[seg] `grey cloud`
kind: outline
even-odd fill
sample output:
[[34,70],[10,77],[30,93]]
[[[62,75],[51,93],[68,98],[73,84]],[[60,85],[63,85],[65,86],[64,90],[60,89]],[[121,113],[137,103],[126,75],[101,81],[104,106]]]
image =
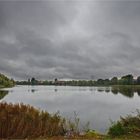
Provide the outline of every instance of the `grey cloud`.
[[61,78],[84,79],[90,79],[93,74],[95,78],[109,78],[113,76],[120,76],[124,74],[131,73],[138,76],[140,68],[139,63],[140,42],[139,38],[140,10],[140,2],[117,2],[105,1],[100,2],[90,1],[86,2],[74,1],[39,1],[35,2],[31,1],[20,1],[10,2],[6,2],[0,2],[0,21],[1,19],[0,28],[0,71],[5,73],[17,79],[26,79],[29,77],[34,76],[40,79],[53,79],[56,77]]

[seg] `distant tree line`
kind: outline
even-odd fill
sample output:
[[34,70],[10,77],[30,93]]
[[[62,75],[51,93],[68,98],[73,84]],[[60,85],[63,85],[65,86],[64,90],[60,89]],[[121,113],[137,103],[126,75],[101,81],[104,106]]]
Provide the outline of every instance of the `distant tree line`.
[[120,79],[116,77],[114,77],[111,79],[97,79],[99,80],[95,81],[95,85],[132,85],[137,84],[135,85],[140,84],[140,82],[138,82],[140,79],[140,77],[139,77],[136,79],[134,79],[132,74],[127,74],[129,75],[122,76]]
[[90,80],[74,80],[66,81],[58,80],[56,77],[54,81],[47,81],[49,80],[41,81],[37,80],[33,77],[34,78],[29,79],[26,81],[17,81],[16,84],[21,85],[59,85],[74,86],[102,86],[117,85],[140,85],[140,76],[136,77],[138,78],[136,79],[135,80],[132,74],[130,74],[126,75],[121,77],[122,78],[114,77],[110,79],[106,79]]
[[8,77],[3,74],[0,73],[0,88],[9,87],[11,87],[15,85],[15,83],[13,79],[9,79]]
[[38,80],[33,77],[32,78],[27,80],[28,81],[16,81],[16,84],[19,85],[54,85],[54,82],[52,81],[47,81],[49,80],[42,81]]

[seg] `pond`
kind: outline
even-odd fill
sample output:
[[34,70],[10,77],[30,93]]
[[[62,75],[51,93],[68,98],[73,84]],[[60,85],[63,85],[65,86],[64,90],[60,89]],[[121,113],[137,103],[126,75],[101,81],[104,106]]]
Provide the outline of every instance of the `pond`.
[[62,116],[71,119],[74,117],[74,112],[77,112],[76,113],[80,119],[80,128],[83,128],[86,123],[90,121],[90,128],[100,132],[101,133],[106,133],[108,128],[111,124],[111,121],[115,121],[119,119],[121,115],[122,116],[127,116],[125,115],[136,113],[136,109],[140,109],[140,90],[138,89],[129,88],[125,88],[97,87],[81,87],[61,86],[14,86],[16,87],[4,89],[0,91],[0,102],[16,103],[20,103],[29,104],[37,108],[48,111],[50,113],[56,113],[58,110]]

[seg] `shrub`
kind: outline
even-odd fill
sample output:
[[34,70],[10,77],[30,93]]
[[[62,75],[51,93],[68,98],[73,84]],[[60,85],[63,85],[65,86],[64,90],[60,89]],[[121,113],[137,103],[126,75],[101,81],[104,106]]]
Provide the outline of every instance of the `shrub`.
[[117,136],[124,135],[126,132],[124,128],[120,122],[118,122],[114,124],[109,128],[109,130],[108,134],[112,135],[113,136]]
[[124,118],[122,116],[119,121],[113,124],[109,129],[108,134],[112,136],[120,136],[125,134],[138,135],[140,136],[140,113],[137,109],[137,115],[135,116],[129,115]]

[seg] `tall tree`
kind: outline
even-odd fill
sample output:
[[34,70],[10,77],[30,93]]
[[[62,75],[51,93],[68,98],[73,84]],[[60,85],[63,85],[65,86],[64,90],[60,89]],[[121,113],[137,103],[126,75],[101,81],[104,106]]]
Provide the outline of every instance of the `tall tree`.
[[118,78],[117,77],[113,77],[110,81],[111,85],[117,85],[118,83]]
[[130,75],[126,75],[121,78],[123,86],[124,85],[132,85],[133,83],[133,75],[129,74]]

